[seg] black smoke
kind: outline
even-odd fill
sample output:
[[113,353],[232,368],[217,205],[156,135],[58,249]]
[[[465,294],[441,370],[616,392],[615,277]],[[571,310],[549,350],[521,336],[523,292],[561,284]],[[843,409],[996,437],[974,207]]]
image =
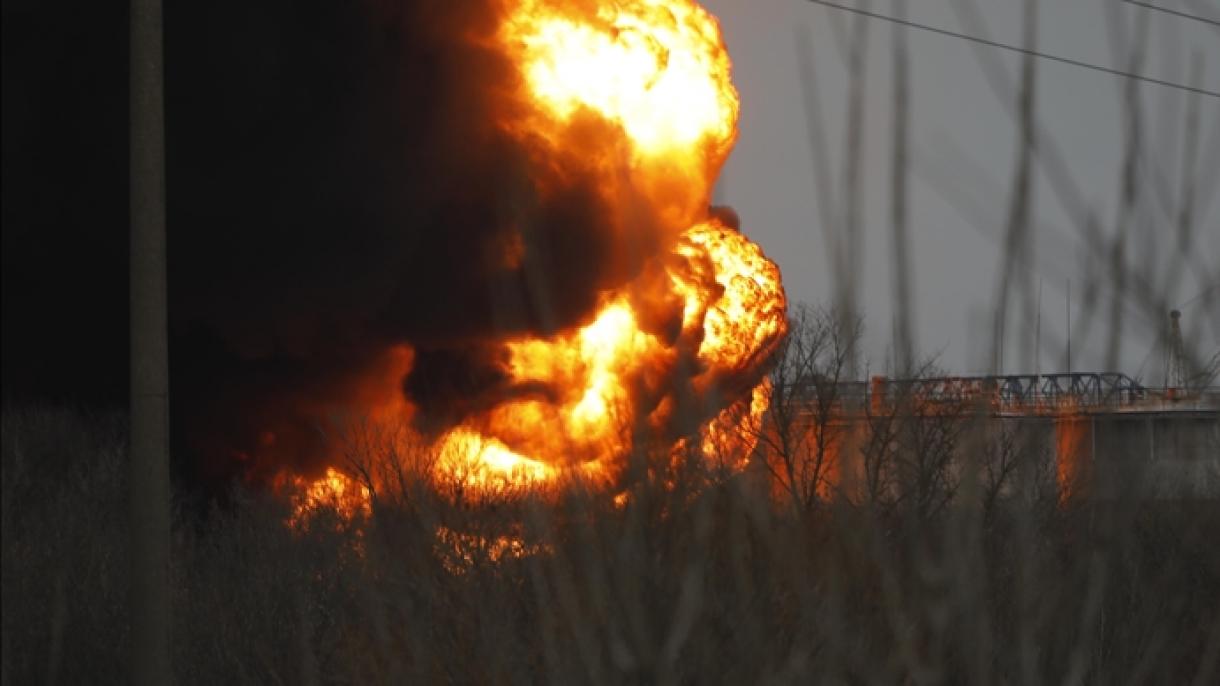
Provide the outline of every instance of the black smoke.
[[[285,466],[308,470],[324,453],[331,418],[360,401],[361,382],[386,369],[386,351],[408,342],[416,352],[413,374],[386,382],[419,405],[418,427],[434,432],[515,394],[546,395],[547,389],[512,387],[504,379],[501,340],[508,335],[556,333],[588,321],[600,292],[629,282],[681,227],[665,226],[617,166],[614,129],[593,117],[578,117],[566,135],[566,156],[551,155],[540,142],[509,135],[502,124],[521,114],[518,74],[488,39],[498,27],[503,3],[496,0],[275,0],[199,2],[166,1],[165,11],[172,426],[175,458],[184,477],[224,479]],[[125,4],[65,2],[4,4],[4,401],[34,399],[122,405],[127,401],[127,45]]]
[[125,402],[127,377],[127,79],[126,3],[4,1],[0,66],[3,71],[2,265],[0,279],[3,380],[0,384],[5,404],[62,403],[105,409]]
[[323,454],[328,414],[338,412],[387,347],[407,341],[416,349],[415,370],[400,386],[418,408],[417,427],[435,432],[514,394],[546,392],[506,386],[498,340],[521,333],[552,334],[588,321],[600,293],[629,281],[667,238],[631,187],[606,183],[605,145],[618,134],[591,116],[570,131],[571,154],[556,157],[540,143],[509,134],[504,124],[520,114],[518,73],[490,40],[499,23],[499,2],[422,1],[393,3],[312,2],[175,4],[169,13],[167,47],[169,116],[170,246],[174,420],[179,449],[204,461],[246,469],[252,454],[258,464],[307,468]]

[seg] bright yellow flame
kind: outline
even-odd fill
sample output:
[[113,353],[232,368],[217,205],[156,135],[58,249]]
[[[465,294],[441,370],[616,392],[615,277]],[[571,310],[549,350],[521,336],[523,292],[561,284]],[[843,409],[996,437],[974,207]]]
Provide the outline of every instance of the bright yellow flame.
[[769,406],[772,388],[770,380],[765,378],[752,389],[749,399],[738,402],[727,408],[705,426],[702,431],[701,449],[704,457],[713,464],[735,470],[744,468],[757,443],[762,430],[762,419]]
[[710,307],[703,322],[704,338],[699,353],[701,359],[709,363],[739,368],[753,361],[760,354],[770,354],[775,345],[766,345],[768,341],[777,342],[786,330],[786,300],[778,267],[765,256],[759,247],[737,232],[711,222],[694,227],[683,236],[685,240],[705,251],[715,267],[715,280],[723,289],[723,293]]
[[719,149],[725,149],[733,138],[739,100],[730,82],[730,65],[715,19],[693,2],[652,0],[598,4],[595,16],[569,15],[554,3],[530,0],[521,3],[504,27],[505,42],[518,50],[520,65],[532,94],[557,118],[563,122],[584,107],[621,126],[642,153],[660,154],[710,141]]
[[550,463],[578,465],[587,470],[590,464],[620,454],[622,428],[616,420],[629,414],[632,408],[631,389],[624,384],[639,373],[639,368],[654,358],[661,345],[652,335],[641,330],[628,303],[619,296],[603,307],[593,322],[571,333],[549,339],[529,338],[508,343],[508,369],[515,384],[544,386],[550,391],[547,397],[530,396],[504,403],[491,411],[487,419],[487,429],[493,435],[503,437],[521,453],[545,456]]
[[507,0],[510,8],[498,34],[498,48],[516,65],[518,78],[513,107],[507,108],[500,125],[542,156],[560,177],[568,166],[601,171],[603,197],[615,199],[612,211],[623,213],[622,222],[632,222],[632,208],[646,208],[651,220],[670,239],[703,216],[714,179],[735,141],[739,101],[731,80],[731,65],[715,19],[692,0],[616,0],[612,2],[566,2],[562,0]]
[[520,455],[510,450],[498,439],[487,437],[465,427],[460,427],[447,433],[439,442],[437,471],[448,477],[453,478],[468,486],[485,486],[496,484],[532,485],[548,481],[556,476],[556,470],[549,465]]
[[480,564],[493,563],[551,552],[551,546],[537,543],[527,544],[520,536],[512,534],[504,534],[496,536],[482,536],[454,530],[442,525],[437,528],[434,549],[446,570],[455,575],[464,574]]
[[368,488],[335,468],[329,466],[325,473],[315,480],[310,481],[302,477],[291,478],[290,486],[295,492],[292,497],[293,511],[287,523],[294,528],[302,528],[314,514],[324,511],[331,511],[344,520],[351,520],[357,516],[368,516],[371,512],[371,494]]

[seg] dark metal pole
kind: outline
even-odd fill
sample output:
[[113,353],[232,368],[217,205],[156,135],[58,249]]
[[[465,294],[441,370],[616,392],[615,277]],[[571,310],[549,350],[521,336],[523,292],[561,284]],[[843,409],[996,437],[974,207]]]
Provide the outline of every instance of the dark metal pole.
[[131,679],[134,684],[158,686],[171,683],[170,648],[170,515],[165,200],[162,10],[161,0],[132,0],[130,7],[130,337],[130,478],[131,586],[130,607],[132,624]]

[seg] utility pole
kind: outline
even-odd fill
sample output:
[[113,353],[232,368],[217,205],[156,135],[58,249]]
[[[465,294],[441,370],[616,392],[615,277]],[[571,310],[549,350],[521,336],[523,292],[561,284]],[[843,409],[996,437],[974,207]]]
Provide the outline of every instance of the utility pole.
[[130,421],[129,466],[130,541],[131,683],[156,686],[171,684],[170,641],[170,521],[168,368],[166,277],[163,33],[161,0],[130,0],[130,164]]

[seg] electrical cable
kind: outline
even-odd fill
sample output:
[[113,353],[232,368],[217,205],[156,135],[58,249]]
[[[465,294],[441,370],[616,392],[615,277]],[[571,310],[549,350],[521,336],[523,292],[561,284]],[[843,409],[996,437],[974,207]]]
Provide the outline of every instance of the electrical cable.
[[1220,29],[1220,21],[1199,15],[1176,10],[1140,0],[1120,0],[1128,4],[1171,15],[1185,19],[1197,21],[1211,25]]
[[871,18],[889,22],[937,34],[974,42],[996,48],[1107,74],[1220,99],[1220,92],[1173,82],[1082,61],[1007,44],[959,32],[924,24],[858,8],[850,7],[825,0],[806,0],[807,2]]

